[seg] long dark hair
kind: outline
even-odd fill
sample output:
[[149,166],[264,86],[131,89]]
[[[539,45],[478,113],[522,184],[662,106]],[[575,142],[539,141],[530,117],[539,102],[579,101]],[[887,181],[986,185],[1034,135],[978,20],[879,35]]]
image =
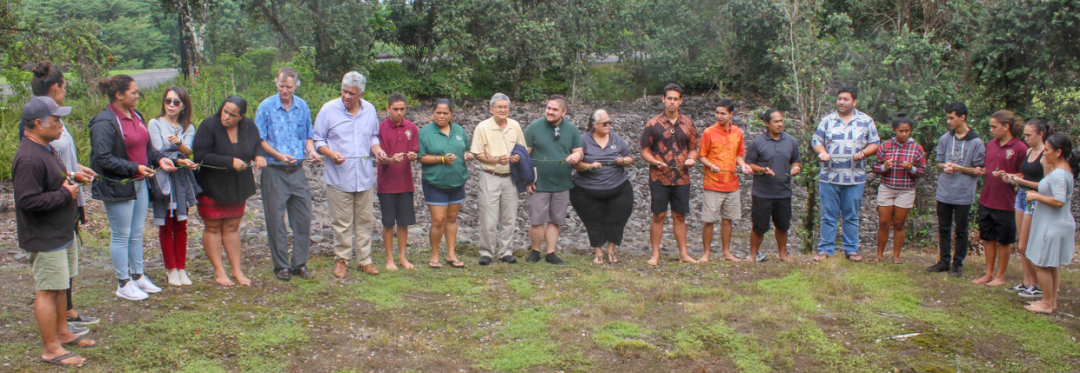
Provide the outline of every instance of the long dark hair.
[[48,95],[50,88],[54,85],[62,85],[65,80],[62,72],[50,62],[46,61],[39,61],[32,69],[33,77],[31,81],[31,85],[32,91],[35,96],[44,96]]
[[100,92],[108,97],[110,104],[117,100],[116,94],[127,91],[134,80],[131,76],[125,75],[117,75],[110,78],[102,78],[97,81],[97,87]]
[[190,99],[188,92],[184,88],[177,86],[169,86],[163,94],[162,101],[161,112],[157,118],[161,118],[166,116],[166,107],[164,101],[167,98],[170,91],[174,92],[179,98],[183,105],[183,109],[178,114],[177,119],[178,123],[183,127],[185,131],[189,129],[192,124],[191,117],[192,117]]
[[1073,142],[1071,138],[1064,133],[1059,132],[1053,134],[1044,141],[1051,151],[1055,150],[1059,150],[1062,152],[1062,156],[1069,165],[1075,179],[1080,172],[1080,156],[1073,151]]
[[1036,133],[1040,135],[1044,141],[1051,135],[1053,134],[1053,128],[1041,119],[1033,119],[1028,121],[1025,125],[1033,127]]

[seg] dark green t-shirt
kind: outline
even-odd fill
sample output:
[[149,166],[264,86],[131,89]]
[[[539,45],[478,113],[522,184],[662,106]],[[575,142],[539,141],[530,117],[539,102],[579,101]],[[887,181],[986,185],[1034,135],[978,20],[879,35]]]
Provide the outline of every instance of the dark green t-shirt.
[[572,149],[582,147],[580,133],[576,125],[564,118],[558,127],[559,133],[559,140],[555,139],[556,128],[544,118],[530,123],[523,132],[527,146],[532,148],[531,157],[537,172],[536,190],[542,192],[559,192],[571,189],[574,185],[572,181],[572,165],[563,162],[570,154]]
[[469,176],[467,167],[464,158],[464,153],[469,148],[470,140],[462,127],[451,122],[449,135],[443,133],[433,121],[419,130],[419,153],[423,155],[441,156],[453,152],[457,157],[453,163],[426,165],[422,165],[422,178],[423,182],[441,189],[447,189],[456,188],[464,185]]

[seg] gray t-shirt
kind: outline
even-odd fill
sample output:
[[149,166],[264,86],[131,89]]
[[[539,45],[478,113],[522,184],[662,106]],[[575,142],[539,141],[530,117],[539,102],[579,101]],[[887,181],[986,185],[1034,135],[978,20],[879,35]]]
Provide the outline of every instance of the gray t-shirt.
[[573,177],[574,185],[588,189],[605,190],[617,187],[629,179],[623,166],[608,164],[614,162],[617,157],[625,157],[631,155],[629,146],[619,135],[613,132],[609,133],[609,141],[605,147],[601,147],[593,137],[592,133],[587,132],[581,135],[581,139],[584,155],[582,163],[600,162],[605,164],[598,169],[586,171],[576,171]]
[[753,175],[754,182],[751,196],[763,198],[792,198],[792,177],[788,176],[791,170],[791,165],[800,162],[800,154],[797,142],[794,137],[785,132],[782,133],[780,139],[775,139],[766,132],[757,136],[747,145],[745,159],[746,163],[771,168],[777,176]]

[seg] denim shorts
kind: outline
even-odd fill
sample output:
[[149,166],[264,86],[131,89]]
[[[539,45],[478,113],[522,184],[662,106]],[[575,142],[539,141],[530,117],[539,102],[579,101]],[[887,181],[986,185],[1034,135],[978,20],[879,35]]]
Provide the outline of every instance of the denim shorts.
[[433,186],[426,183],[422,183],[422,189],[425,201],[428,205],[441,206],[446,206],[452,204],[462,204],[466,199],[466,194],[464,189],[464,185],[454,188],[444,189]]
[[1027,190],[1020,187],[1015,199],[1014,208],[1017,211],[1023,211],[1024,215],[1033,216],[1034,206],[1037,202],[1033,202],[1030,208],[1027,203],[1026,196]]

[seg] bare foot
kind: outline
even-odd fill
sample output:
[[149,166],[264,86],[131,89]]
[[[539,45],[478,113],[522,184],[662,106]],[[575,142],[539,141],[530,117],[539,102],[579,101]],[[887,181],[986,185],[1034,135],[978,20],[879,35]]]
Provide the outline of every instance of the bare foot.
[[1000,286],[1005,284],[1006,283],[1004,279],[995,279],[991,281],[986,283],[987,286]]
[[[725,261],[740,262],[742,261],[730,253],[728,254],[724,254],[723,258]],[[756,260],[756,258],[755,258],[751,260]]]
[[386,263],[385,268],[390,271],[394,271],[398,270],[398,267],[394,264],[392,260],[388,260]]
[[710,262],[710,254],[704,254],[701,258],[696,261],[699,263],[706,263]]
[[680,255],[680,257],[679,261],[683,263],[697,264],[699,262],[698,261],[689,256],[684,254],[685,255]]
[[409,262],[409,261],[403,259],[398,263],[400,264],[402,268],[409,270],[410,270],[415,268],[414,265]]
[[647,262],[647,264],[653,266],[658,266],[659,256],[653,255]]
[[216,283],[223,286],[232,286],[236,284],[231,281],[229,277],[223,272],[219,272],[215,271],[214,275]]
[[250,286],[251,282],[251,280],[246,277],[242,272],[234,272],[234,276],[239,284],[243,286]]
[[984,276],[976,279],[972,281],[974,284],[982,285],[992,280],[992,276],[990,275],[986,275]]
[[781,254],[779,257],[779,259],[785,262],[794,262],[792,261],[794,260],[785,254]]

